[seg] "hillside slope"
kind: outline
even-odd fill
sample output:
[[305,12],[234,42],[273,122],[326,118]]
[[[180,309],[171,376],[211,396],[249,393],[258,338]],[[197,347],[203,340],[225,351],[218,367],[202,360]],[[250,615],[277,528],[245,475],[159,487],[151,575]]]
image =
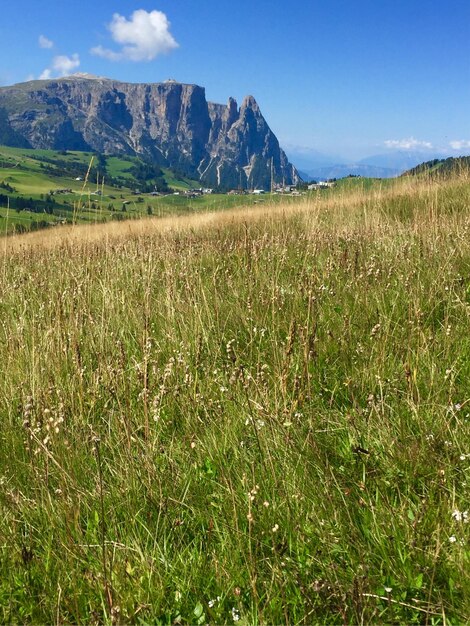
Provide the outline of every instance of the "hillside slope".
[[410,169],[402,174],[402,176],[412,176],[424,174],[432,174],[445,175],[447,176],[461,173],[466,171],[470,171],[470,157],[466,156],[460,157],[451,157],[443,159],[435,159],[422,163],[415,167]]

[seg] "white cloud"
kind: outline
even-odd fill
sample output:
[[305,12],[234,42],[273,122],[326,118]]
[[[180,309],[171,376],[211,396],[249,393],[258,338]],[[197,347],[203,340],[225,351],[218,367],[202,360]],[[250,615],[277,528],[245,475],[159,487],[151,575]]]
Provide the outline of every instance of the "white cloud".
[[55,76],[62,77],[70,74],[80,66],[79,54],[75,53],[69,57],[65,55],[59,55],[54,57],[52,62],[51,67],[45,69],[41,74],[39,78],[42,79],[49,79]]
[[39,46],[44,49],[49,49],[53,47],[54,45],[53,41],[52,41],[45,36],[41,34],[38,39]]
[[452,149],[455,150],[470,149],[470,140],[457,140],[455,141],[451,141],[449,144]]
[[153,60],[156,56],[167,53],[179,46],[169,31],[170,23],[165,13],[155,10],[148,12],[141,9],[133,12],[129,20],[117,13],[114,14],[111,22],[108,27],[114,41],[121,45],[121,49],[116,52],[100,45],[91,49],[92,54],[114,61],[128,60],[136,62]]
[[418,140],[413,137],[403,139],[399,140],[386,140],[384,143],[387,148],[397,149],[404,150],[414,150],[433,149],[433,144],[427,141],[422,141]]
[[123,53],[118,53],[99,45],[100,46],[93,47],[90,51],[93,55],[102,57],[112,61],[118,61],[122,60],[126,58]]
[[80,65],[80,61],[79,56],[76,52],[69,57],[62,55],[54,57],[52,66],[54,70],[63,76],[70,74],[73,70],[77,69]]

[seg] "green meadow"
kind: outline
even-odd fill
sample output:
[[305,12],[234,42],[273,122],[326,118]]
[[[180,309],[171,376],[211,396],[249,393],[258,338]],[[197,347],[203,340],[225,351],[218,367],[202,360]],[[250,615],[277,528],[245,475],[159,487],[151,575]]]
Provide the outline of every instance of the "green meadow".
[[470,184],[464,176],[443,181],[411,178],[381,185],[350,181],[329,193],[208,213],[52,229],[2,239],[0,277],[0,445],[0,621],[4,623],[261,624],[405,624],[456,625],[470,622],[470,211]]
[[[135,219],[152,216],[176,215],[229,209],[242,205],[258,204],[267,200],[256,196],[233,196],[216,193],[192,198],[184,195],[185,191],[200,187],[200,183],[163,167],[154,177],[147,163],[136,157],[105,157],[96,154],[74,151],[61,151],[15,148],[0,146],[0,234],[20,233],[65,224],[86,224]],[[154,187],[167,189],[167,195],[151,195]],[[271,198],[271,202],[280,202],[283,198]]]

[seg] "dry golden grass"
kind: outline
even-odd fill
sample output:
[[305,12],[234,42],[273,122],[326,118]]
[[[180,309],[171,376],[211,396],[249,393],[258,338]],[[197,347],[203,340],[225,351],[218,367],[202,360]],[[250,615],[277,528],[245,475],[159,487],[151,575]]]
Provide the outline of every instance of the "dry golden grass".
[[386,201],[402,197],[410,198],[428,196],[434,185],[414,179],[407,179],[395,185],[366,191],[360,189],[324,196],[311,196],[300,201],[287,199],[284,204],[264,202],[256,207],[246,207],[219,212],[207,212],[198,214],[117,222],[89,225],[70,225],[3,238],[2,244],[5,253],[33,248],[44,248],[49,249],[66,244],[107,241],[111,242],[141,235],[179,233],[208,228],[223,228],[230,224],[253,223],[271,219],[276,220],[295,215],[303,216],[312,222],[321,214],[328,217],[331,222],[344,228],[356,228],[359,224],[373,227],[373,221],[383,223],[383,215],[378,211],[369,211]]
[[[456,216],[439,210],[439,198],[446,195],[448,189],[455,193],[457,181],[408,178],[399,180],[383,187],[377,186],[371,190],[355,189],[332,194],[311,196],[303,199],[287,200],[284,204],[266,202],[254,207],[245,207],[219,212],[207,212],[191,215],[148,218],[101,224],[65,226],[3,238],[1,243],[4,255],[34,249],[50,249],[77,244],[110,243],[135,237],[156,235],[163,236],[207,229],[222,229],[230,225],[251,224],[297,216],[303,218],[310,229],[318,228],[346,232],[357,230],[372,232],[391,230],[392,234],[402,227],[421,230],[432,226],[442,228],[445,223],[452,222]],[[417,210],[407,223],[403,224],[402,215],[394,213],[393,208],[400,202],[411,208],[415,202]],[[458,184],[468,195],[467,176],[461,176]],[[426,214],[419,210],[421,204],[426,204]],[[392,209],[387,211],[389,205]]]

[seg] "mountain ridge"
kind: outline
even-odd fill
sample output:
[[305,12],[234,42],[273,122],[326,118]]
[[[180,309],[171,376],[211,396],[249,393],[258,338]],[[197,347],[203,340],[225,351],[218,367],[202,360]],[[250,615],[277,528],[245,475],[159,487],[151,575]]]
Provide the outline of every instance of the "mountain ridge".
[[263,116],[254,96],[246,96],[239,108],[235,99],[230,97],[226,105],[206,101],[205,88],[194,84],[177,82],[171,79],[161,83],[132,83],[84,74],[76,74],[63,78],[31,81],[0,88],[0,136],[5,136],[7,145],[48,149],[94,150],[106,154],[135,154],[199,180],[207,186],[220,188],[243,187],[268,187],[274,182],[296,183],[299,179],[297,171],[289,161]]

